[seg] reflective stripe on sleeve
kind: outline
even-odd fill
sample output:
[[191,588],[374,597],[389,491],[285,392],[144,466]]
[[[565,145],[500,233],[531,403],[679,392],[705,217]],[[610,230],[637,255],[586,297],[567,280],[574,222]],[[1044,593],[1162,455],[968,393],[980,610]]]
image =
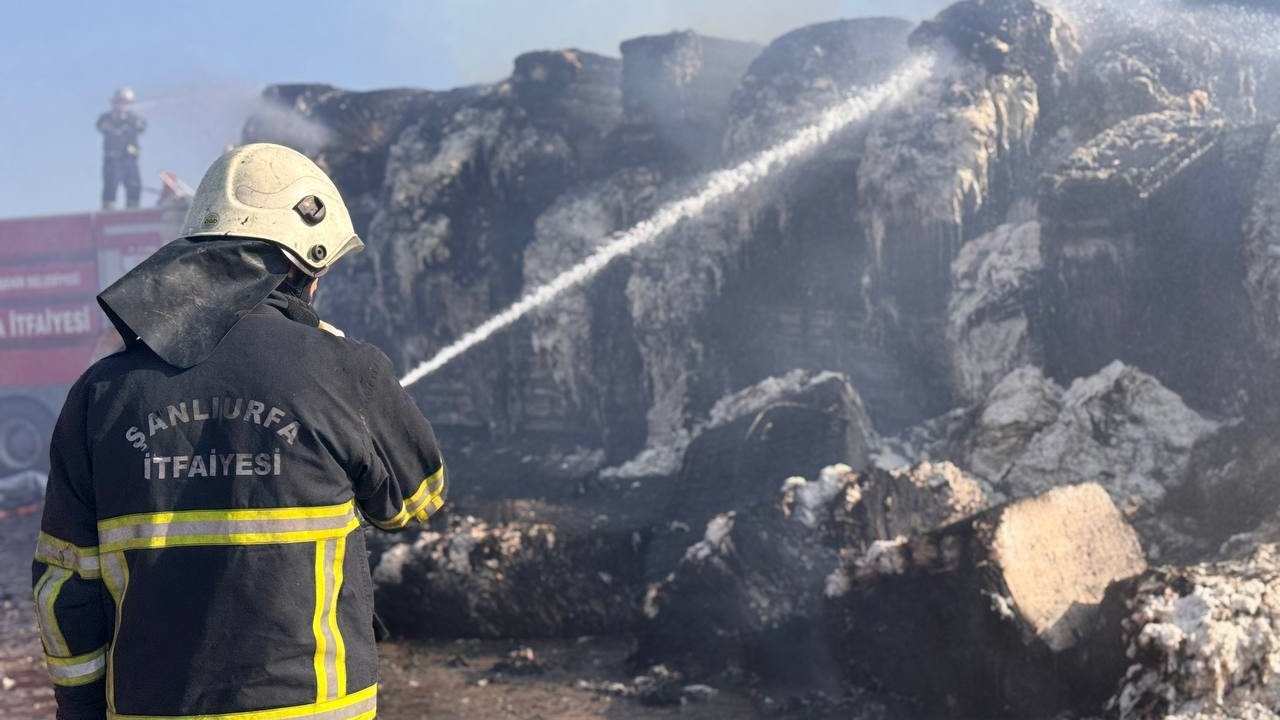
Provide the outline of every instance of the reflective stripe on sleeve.
[[128,564],[122,552],[114,552],[101,555],[104,583],[114,603],[115,623],[111,642],[107,657],[106,680],[106,695],[108,711],[115,711],[115,688],[114,655],[123,620],[123,605],[130,578]]
[[340,698],[319,703],[266,710],[231,713],[182,716],[154,716],[126,715],[108,711],[107,716],[108,720],[299,720],[303,718],[310,720],[364,720],[376,717],[376,685]]
[[313,542],[343,537],[359,526],[352,500],[339,505],[315,507],[227,510],[200,510],[139,514],[108,519],[99,523],[100,552],[105,553],[123,550],[201,545],[245,545]]
[[74,574],[71,570],[50,565],[38,581],[34,589],[34,598],[38,624],[45,653],[52,656],[65,657],[71,654],[57,621],[55,605],[57,597],[63,586]]
[[424,479],[416,491],[405,501],[397,515],[388,520],[369,519],[374,525],[384,530],[397,530],[405,527],[412,518],[424,521],[443,505],[445,467],[442,465],[436,472]]
[[99,551],[97,547],[80,547],[41,531],[38,536],[34,558],[38,561],[72,571],[87,579],[96,579],[100,577]]
[[443,505],[443,495],[445,487],[445,469],[443,465],[434,473],[425,479],[420,487],[405,503],[405,507],[408,512],[420,521],[424,521]]
[[51,679],[57,686],[72,687],[86,684],[101,678],[105,674],[107,645],[87,654],[67,658],[46,656],[46,662]]

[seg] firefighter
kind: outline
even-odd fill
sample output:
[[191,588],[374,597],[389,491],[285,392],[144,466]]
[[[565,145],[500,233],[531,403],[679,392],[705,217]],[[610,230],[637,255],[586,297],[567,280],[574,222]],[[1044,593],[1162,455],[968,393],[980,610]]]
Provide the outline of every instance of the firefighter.
[[377,670],[372,592],[362,522],[390,532],[424,520],[443,505],[446,484],[445,467],[431,427],[399,383],[385,354],[322,323],[310,303],[319,276],[362,244],[333,182],[306,157],[279,145],[251,143],[216,160],[196,191],[182,234],[99,295],[99,303],[127,343],[124,349],[95,363],[72,387],[54,432],[46,501],[33,567],[34,593],[43,645],[62,719],[150,717],[371,719],[375,711]]
[[133,111],[134,92],[126,87],[116,90],[111,99],[111,109],[100,116],[97,121],[97,129],[103,136],[103,179],[102,208],[107,211],[114,208],[119,185],[125,186],[126,208],[138,208],[140,199],[141,183],[138,162],[139,149],[138,137],[146,128],[145,120]]

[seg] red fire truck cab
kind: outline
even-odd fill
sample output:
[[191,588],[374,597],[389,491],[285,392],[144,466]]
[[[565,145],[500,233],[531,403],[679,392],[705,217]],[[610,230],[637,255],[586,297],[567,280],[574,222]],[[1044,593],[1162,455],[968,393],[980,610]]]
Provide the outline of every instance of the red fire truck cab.
[[96,294],[177,234],[186,209],[181,206],[122,211],[0,220],[0,476],[29,469],[47,469],[48,445],[55,418],[70,386],[93,361],[120,344],[119,338],[96,303]]

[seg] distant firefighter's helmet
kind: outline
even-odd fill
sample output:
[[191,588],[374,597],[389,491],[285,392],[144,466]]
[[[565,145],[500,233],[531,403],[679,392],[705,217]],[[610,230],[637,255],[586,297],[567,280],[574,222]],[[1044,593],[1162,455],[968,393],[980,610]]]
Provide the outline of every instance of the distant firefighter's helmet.
[[182,231],[182,237],[234,236],[263,240],[280,246],[292,262],[309,275],[320,276],[344,255],[364,248],[335,184],[315,163],[300,153],[278,144],[256,143],[235,148],[221,157],[209,168],[196,191]]
[[111,98],[111,103],[122,105],[134,103],[135,96],[134,91],[129,87],[121,87],[114,92]]

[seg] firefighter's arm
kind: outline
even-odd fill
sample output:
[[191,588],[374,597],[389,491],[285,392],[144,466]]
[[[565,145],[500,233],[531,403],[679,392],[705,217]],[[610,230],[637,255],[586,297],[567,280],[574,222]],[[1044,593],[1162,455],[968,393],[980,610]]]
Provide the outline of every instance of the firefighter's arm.
[[394,531],[405,527],[411,523],[424,521],[444,504],[447,482],[445,466],[431,426],[405,390],[399,385],[390,362],[380,351],[370,348],[371,370],[365,379],[367,401],[362,416],[366,432],[366,465],[356,475],[356,496],[362,512],[369,521],[383,530]]
[[96,123],[96,127],[99,132],[104,134],[109,132],[109,115],[105,113],[100,115]]
[[83,377],[71,390],[57,423],[51,443],[51,462],[42,521],[33,562],[33,585],[36,614],[48,670],[55,687],[59,720],[102,719],[106,711],[104,674],[109,640],[106,609],[103,605],[96,521],[85,419],[85,382]]

